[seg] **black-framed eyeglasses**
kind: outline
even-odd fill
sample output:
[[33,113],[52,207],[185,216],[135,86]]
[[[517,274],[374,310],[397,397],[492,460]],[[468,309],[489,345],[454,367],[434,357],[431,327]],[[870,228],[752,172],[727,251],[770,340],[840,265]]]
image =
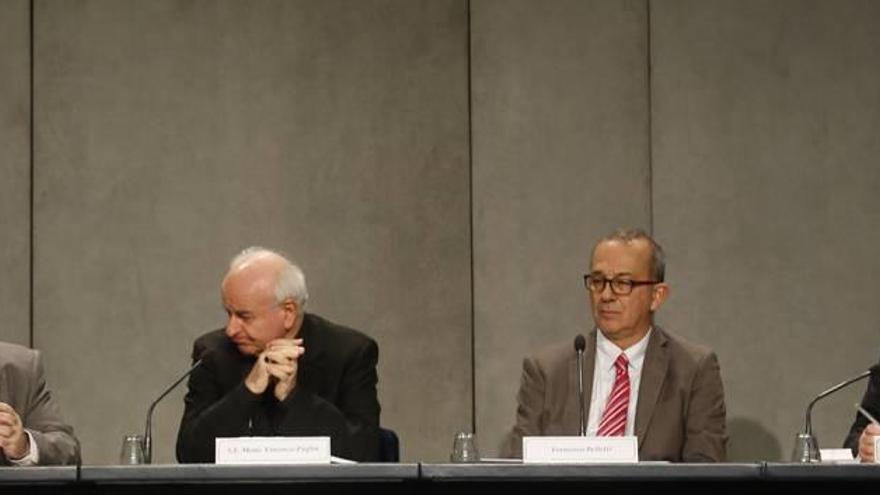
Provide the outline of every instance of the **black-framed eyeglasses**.
[[595,276],[587,273],[584,277],[585,287],[592,292],[597,293],[602,293],[605,289],[606,285],[610,285],[612,292],[616,295],[630,295],[635,287],[645,285],[655,285],[661,283],[660,281],[641,281],[615,277],[610,279],[603,276]]

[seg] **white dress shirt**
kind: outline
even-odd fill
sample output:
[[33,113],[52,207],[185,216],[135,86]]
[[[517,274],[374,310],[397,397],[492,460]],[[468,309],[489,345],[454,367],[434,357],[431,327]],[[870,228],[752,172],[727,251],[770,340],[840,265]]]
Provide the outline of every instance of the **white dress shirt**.
[[645,336],[638,342],[624,351],[604,336],[600,329],[597,333],[596,357],[594,366],[592,390],[588,415],[587,436],[596,436],[608,398],[613,388],[616,377],[616,372],[614,364],[621,352],[625,353],[629,361],[628,370],[630,385],[630,398],[628,406],[625,435],[635,435],[635,419],[641,373],[643,366],[647,345],[652,332],[650,327]]

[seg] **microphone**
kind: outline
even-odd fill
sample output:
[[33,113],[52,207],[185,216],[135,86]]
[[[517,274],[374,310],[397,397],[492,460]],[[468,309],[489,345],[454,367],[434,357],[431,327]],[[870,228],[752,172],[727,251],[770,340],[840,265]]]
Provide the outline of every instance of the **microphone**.
[[143,447],[144,453],[144,459],[146,464],[151,464],[152,456],[152,438],[151,434],[152,426],[152,418],[153,412],[157,404],[203,363],[203,358],[200,358],[180,377],[169,387],[154,401],[150,405],[147,412]]
[[813,434],[811,417],[812,409],[817,402],[824,398],[833,394],[839,390],[864,379],[872,375],[876,376],[880,376],[880,364],[873,366],[868,370],[861,373],[838,384],[818,394],[809,404],[806,410],[805,417],[805,425],[803,433],[798,434],[793,461],[802,463],[819,462],[821,459],[817,439]]
[[583,335],[580,334],[576,336],[574,343],[574,347],[577,354],[578,394],[580,410],[580,433],[579,431],[580,436],[586,436],[586,420],[584,399],[583,376],[583,356],[586,343]]

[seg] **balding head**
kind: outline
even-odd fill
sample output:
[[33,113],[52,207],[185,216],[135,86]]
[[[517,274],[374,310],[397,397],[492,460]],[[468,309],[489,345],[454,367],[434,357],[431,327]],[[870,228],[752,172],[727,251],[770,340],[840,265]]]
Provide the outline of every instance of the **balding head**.
[[304,274],[300,268],[278,252],[257,246],[253,246],[244,250],[234,257],[230,263],[228,272],[224,280],[232,275],[246,272],[265,277],[265,280],[271,280],[273,284],[272,288],[277,302],[281,304],[285,299],[292,298],[300,308],[304,307],[308,297]]

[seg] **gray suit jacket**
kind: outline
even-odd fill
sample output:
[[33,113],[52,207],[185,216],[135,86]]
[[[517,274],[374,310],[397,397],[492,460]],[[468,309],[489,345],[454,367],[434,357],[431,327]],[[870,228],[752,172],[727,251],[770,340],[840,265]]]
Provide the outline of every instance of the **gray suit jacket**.
[[[665,460],[675,462],[723,462],[726,457],[726,414],[720,370],[716,355],[706,347],[690,343],[654,326],[647,348],[643,366],[636,413],[635,428],[638,439],[640,460]],[[522,436],[545,436],[578,435],[580,411],[577,388],[577,361],[573,342],[551,346],[525,358],[518,400],[516,423],[502,446],[502,456],[520,457]],[[589,413],[596,349],[595,329],[586,340],[587,344],[584,355],[584,410]]]
[[[79,459],[79,444],[73,433],[73,429],[61,420],[59,410],[47,388],[39,353],[28,348],[13,344],[0,342],[0,401],[7,403],[18,413],[24,426],[33,436],[39,452],[39,465],[76,464]],[[10,463],[0,452],[0,463],[6,465]]]

